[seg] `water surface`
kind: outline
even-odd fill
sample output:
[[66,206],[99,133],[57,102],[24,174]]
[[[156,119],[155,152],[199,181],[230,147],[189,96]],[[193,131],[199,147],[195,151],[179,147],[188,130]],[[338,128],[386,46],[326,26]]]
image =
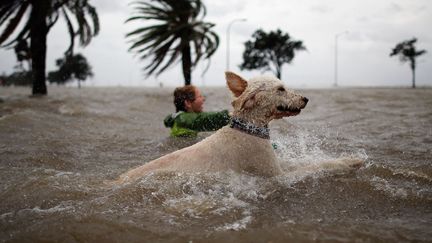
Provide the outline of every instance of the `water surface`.
[[[0,241],[25,242],[59,241],[66,242],[149,242],[153,241],[176,242],[307,242],[316,240],[334,242],[373,241],[386,242],[431,241],[432,234],[432,89],[360,89],[302,90],[311,101],[300,115],[271,123],[271,138],[279,146],[275,151],[285,172],[282,176],[270,179],[229,172],[205,174],[160,173],[147,175],[135,183],[109,188],[103,183],[136,166],[199,141],[212,133],[203,133],[196,139],[183,140],[169,137],[169,132],[162,124],[163,118],[173,110],[171,89],[128,88],[87,88],[79,90],[72,88],[50,87],[50,96],[42,98],[28,98],[28,89],[12,88],[0,88]],[[364,159],[367,163],[360,170],[332,172],[323,170],[301,171],[300,168],[347,156]],[[215,110],[230,108],[230,95],[225,88],[208,88],[203,90],[207,98],[205,110]]]

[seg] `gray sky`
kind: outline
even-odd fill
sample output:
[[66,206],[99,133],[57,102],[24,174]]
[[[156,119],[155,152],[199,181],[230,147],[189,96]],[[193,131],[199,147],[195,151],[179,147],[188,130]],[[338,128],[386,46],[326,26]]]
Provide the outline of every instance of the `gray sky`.
[[[200,86],[225,86],[224,73],[226,66],[226,33],[228,24],[233,20],[239,18],[246,18],[247,22],[237,22],[231,27],[230,56],[230,69],[246,78],[260,74],[260,71],[240,71],[238,67],[242,60],[243,43],[250,39],[254,31],[261,28],[267,31],[279,29],[290,34],[294,39],[302,40],[308,51],[298,52],[292,64],[283,66],[282,79],[288,86],[308,88],[319,87],[331,87],[334,81],[334,65],[335,35],[345,31],[349,32],[340,36],[338,48],[339,53],[338,78],[340,86],[409,86],[411,82],[411,72],[408,64],[401,64],[397,57],[389,58],[390,51],[398,42],[414,37],[418,37],[417,49],[425,49],[429,52],[418,59],[417,72],[417,84],[432,86],[432,33],[429,26],[432,21],[432,1],[428,0],[293,0],[247,0],[219,1],[203,0],[207,7],[207,16],[205,20],[216,24],[215,30],[220,38],[220,47],[212,58],[209,70],[201,77],[202,72],[207,64],[202,62],[193,72],[193,83]],[[86,49],[77,48],[76,51],[84,54],[92,65],[95,76],[84,85],[94,86],[157,86],[161,81],[167,86],[178,86],[183,84],[181,65],[177,65],[158,77],[145,78],[141,70],[145,64],[128,51],[129,44],[125,38],[125,34],[140,25],[123,23],[133,11],[126,0],[92,0],[98,11],[101,24],[101,32]],[[69,42],[67,31],[63,22],[58,22],[49,34],[48,43],[47,72],[55,68],[55,59],[61,57],[68,46]],[[0,72],[11,72],[16,60],[13,50],[0,49]]]

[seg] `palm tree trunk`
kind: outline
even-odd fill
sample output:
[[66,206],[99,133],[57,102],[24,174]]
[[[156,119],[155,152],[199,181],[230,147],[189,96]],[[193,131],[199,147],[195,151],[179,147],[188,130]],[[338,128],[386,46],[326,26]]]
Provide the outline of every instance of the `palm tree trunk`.
[[278,63],[276,65],[276,75],[279,80],[281,80],[281,65],[282,64]]
[[190,85],[191,83],[191,72],[192,68],[191,53],[191,49],[189,43],[190,42],[187,42],[182,50],[182,66],[185,83],[185,85]]
[[30,46],[32,55],[32,79],[33,84],[32,95],[47,95],[46,78],[45,70],[46,68],[46,52],[47,48],[46,44],[47,40],[48,28],[46,21],[46,17],[48,14],[50,1],[34,1],[32,5],[30,34],[31,40]]
[[412,68],[412,88],[416,88],[415,81],[415,68]]
[[415,74],[416,62],[415,57],[411,57],[410,60],[410,64],[412,72],[412,88],[413,88],[417,87],[415,85]]

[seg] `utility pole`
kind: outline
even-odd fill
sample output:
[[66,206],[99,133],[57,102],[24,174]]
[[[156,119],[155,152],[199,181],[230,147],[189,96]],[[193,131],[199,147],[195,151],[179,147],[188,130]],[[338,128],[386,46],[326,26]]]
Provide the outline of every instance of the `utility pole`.
[[345,32],[341,32],[335,35],[335,51],[334,68],[334,87],[338,87],[338,39],[341,35],[346,34],[349,32],[347,31],[343,31]]
[[230,30],[232,25],[236,22],[243,22],[247,20],[248,19],[243,18],[241,19],[235,19],[231,21],[228,25],[227,30],[227,42],[226,59],[226,71],[229,71],[230,69]]

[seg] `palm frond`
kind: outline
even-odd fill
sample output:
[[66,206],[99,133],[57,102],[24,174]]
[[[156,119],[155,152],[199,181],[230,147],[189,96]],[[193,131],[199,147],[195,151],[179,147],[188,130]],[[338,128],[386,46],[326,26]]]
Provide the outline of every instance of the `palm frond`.
[[76,34],[78,35],[80,42],[81,46],[87,46],[90,41],[92,36],[91,31],[91,29],[85,17],[85,15],[81,8],[79,6],[76,6],[70,10],[74,13],[76,21],[78,24],[78,29]]
[[159,25],[148,26],[140,28],[139,28],[133,31],[126,34],[126,37],[130,37],[139,34],[144,33],[152,29],[158,29],[167,28],[167,25],[165,24],[161,24]]
[[421,51],[417,51],[415,54],[415,56],[419,56],[424,54],[428,52],[425,50],[419,50]]
[[[68,48],[67,52],[71,52],[74,46],[74,38],[78,35],[81,45],[85,46],[89,44],[93,36],[97,35],[100,29],[98,16],[95,8],[91,5],[90,5],[88,0],[43,0],[46,1],[50,1],[50,9],[48,15],[46,16],[48,23],[48,30],[57,23],[60,15],[64,16],[65,18],[68,31],[71,37],[71,43]],[[8,0],[0,2],[0,25],[3,25],[8,20],[10,20],[1,34],[0,39],[0,44],[7,40],[17,27],[27,11],[33,4],[37,4],[37,1],[21,0]],[[8,46],[18,42],[20,40],[30,38],[30,31],[31,17],[29,17],[26,23],[22,28],[16,38],[4,45]],[[75,16],[75,20],[78,27],[78,31],[76,34],[72,21],[71,16]],[[90,21],[85,17],[89,15]],[[91,21],[92,26],[89,25]]]
[[170,46],[168,45],[166,45],[159,48],[155,51],[154,52],[154,56],[153,60],[149,65],[145,67],[145,70],[147,70],[149,75],[153,74],[158,68],[165,58],[167,53],[168,53]]
[[158,74],[160,74],[162,73],[172,65],[173,65],[173,63],[179,59],[181,52],[179,45],[171,50],[170,56],[171,56],[169,60],[166,63],[166,64],[159,69]]
[[15,39],[9,41],[8,43],[4,44],[4,47],[8,47],[15,43],[17,43],[21,40],[25,40],[29,38],[30,34],[30,27],[31,21],[29,18],[26,23],[23,27],[20,32]]
[[0,36],[0,44],[2,44],[5,40],[9,38],[9,37],[14,31],[16,27],[17,27],[26,11],[29,5],[28,3],[20,6],[20,7],[13,18],[11,18],[8,24],[1,35]]
[[161,26],[161,28],[153,28],[149,29],[146,31],[135,34],[138,35],[137,40],[128,50],[132,50],[143,45],[151,45],[155,46],[156,45],[151,43],[153,42],[157,44],[161,42],[166,39],[170,35],[168,29],[168,28]]
[[70,37],[70,44],[68,48],[65,53],[67,54],[65,55],[73,55],[73,52],[75,41],[74,42],[75,36],[75,31],[70,18],[67,13],[65,9],[63,7],[62,12],[64,17],[66,21],[67,26],[69,35]]
[[0,2],[0,25],[2,25],[12,14],[16,12],[16,11],[21,5],[20,1],[18,0],[12,0],[10,1],[4,1]]
[[96,8],[89,4],[87,4],[87,11],[90,16],[92,20],[93,26],[93,36],[95,36],[99,33],[100,29],[100,25],[99,18],[97,14]]
[[[153,63],[153,68],[149,70],[149,74],[156,73],[154,74],[159,75],[162,73],[168,68],[177,60],[178,60],[181,53],[181,52],[178,51],[178,48],[171,48],[171,45],[176,41],[174,40],[166,46],[162,46],[164,47],[157,50],[159,51],[154,53],[158,53],[154,56],[158,58],[154,58],[160,60],[160,61],[161,62]],[[163,62],[167,56],[171,56],[170,57],[163,65]]]

